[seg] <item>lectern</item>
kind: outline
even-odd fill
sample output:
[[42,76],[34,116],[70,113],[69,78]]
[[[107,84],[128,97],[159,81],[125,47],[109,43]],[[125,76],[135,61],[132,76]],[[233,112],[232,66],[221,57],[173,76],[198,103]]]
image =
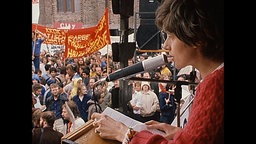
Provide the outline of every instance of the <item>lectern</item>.
[[112,140],[102,139],[99,135],[95,133],[95,127],[93,127],[93,120],[90,120],[76,130],[69,133],[63,136],[61,141],[62,143],[63,144],[121,144],[121,142],[116,141]]

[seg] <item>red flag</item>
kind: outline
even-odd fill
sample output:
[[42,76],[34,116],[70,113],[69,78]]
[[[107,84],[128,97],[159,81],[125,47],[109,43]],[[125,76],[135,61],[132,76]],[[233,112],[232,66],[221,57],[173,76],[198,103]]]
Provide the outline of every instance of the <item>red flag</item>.
[[34,31],[36,29],[43,33],[47,35],[48,38],[44,41],[44,44],[50,44],[63,45],[65,44],[66,34],[67,31],[69,30],[61,29],[52,28],[36,24],[32,24],[32,31]]
[[105,44],[104,47],[107,44],[111,44],[110,36],[109,23],[109,11],[107,7],[103,16],[97,26],[96,34],[96,38],[97,36],[101,37],[101,38]]
[[65,52],[64,57],[67,58],[76,58],[89,55],[101,49],[108,44],[111,44],[110,38],[109,23],[109,12],[107,7],[105,11],[105,12],[98,24],[94,27],[81,29],[72,29],[67,32],[65,46]]

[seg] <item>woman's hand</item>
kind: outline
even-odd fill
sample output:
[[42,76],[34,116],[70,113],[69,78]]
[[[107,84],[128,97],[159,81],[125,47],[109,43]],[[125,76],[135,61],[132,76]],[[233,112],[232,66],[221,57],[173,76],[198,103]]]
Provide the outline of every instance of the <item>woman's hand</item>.
[[116,140],[120,142],[122,142],[125,137],[125,135],[128,129],[129,128],[122,123],[117,121],[116,121],[108,116],[103,114],[97,113],[93,113],[91,117],[94,120],[93,125],[93,126],[97,127],[95,129],[95,133],[98,133],[100,137],[107,139]]
[[174,135],[179,131],[183,129],[182,128],[170,125],[170,124],[158,122],[153,120],[151,120],[147,122],[144,123],[147,125],[147,128],[152,129],[157,129],[165,132],[167,134],[163,136],[167,139],[173,139]]

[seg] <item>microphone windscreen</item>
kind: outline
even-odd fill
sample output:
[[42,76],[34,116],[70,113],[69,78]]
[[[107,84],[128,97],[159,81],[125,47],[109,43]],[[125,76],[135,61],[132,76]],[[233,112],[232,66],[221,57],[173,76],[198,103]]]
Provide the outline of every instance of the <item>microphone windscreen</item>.
[[167,63],[168,62],[167,60],[167,56],[163,54],[158,56],[157,56],[153,58],[152,58],[142,61],[142,66],[143,64],[144,71],[151,71],[157,68],[158,67],[163,65]]

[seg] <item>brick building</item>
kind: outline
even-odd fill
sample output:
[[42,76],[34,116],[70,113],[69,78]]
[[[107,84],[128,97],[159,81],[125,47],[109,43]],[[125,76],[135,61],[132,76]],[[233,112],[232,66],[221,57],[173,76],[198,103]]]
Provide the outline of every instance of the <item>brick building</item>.
[[[65,24],[75,23],[73,24],[77,26],[79,22],[79,28],[86,28],[91,27],[97,25],[99,21],[103,15],[106,7],[110,8],[109,9],[109,25],[110,29],[116,29],[120,30],[120,14],[114,14],[115,10],[112,7],[112,2],[116,2],[120,1],[125,2],[133,0],[35,0],[34,4],[35,3],[39,3],[39,15],[37,19],[39,25],[41,25],[56,28],[61,28],[55,25],[66,23]],[[134,5],[133,11],[128,13],[133,13],[133,16],[130,16],[128,20],[129,23],[128,28],[135,30],[128,33],[134,32],[136,35],[129,35],[129,40],[136,41],[136,45],[141,49],[152,50],[161,48],[161,43],[160,32],[154,23],[155,19],[155,15],[154,13],[160,3],[160,0],[134,0]],[[129,7],[133,7],[125,4],[121,6],[123,11],[129,11]],[[112,38],[112,42],[118,42],[121,38]],[[43,46],[43,48],[47,48]]]
[[[68,1],[62,0],[39,0],[39,9],[40,13],[38,21],[38,24],[46,26],[53,27],[55,22],[82,22],[83,24],[83,28],[94,26],[98,23],[104,12],[106,7],[109,7],[109,23],[110,29],[119,29],[120,27],[120,15],[118,14],[113,14],[112,7],[112,0],[72,0],[71,3],[73,4],[66,4],[64,3]],[[129,17],[129,28],[134,28],[134,16],[130,16],[132,17]],[[139,11],[139,0],[134,0],[134,11],[137,12]],[[56,2],[58,1],[59,3]]]

